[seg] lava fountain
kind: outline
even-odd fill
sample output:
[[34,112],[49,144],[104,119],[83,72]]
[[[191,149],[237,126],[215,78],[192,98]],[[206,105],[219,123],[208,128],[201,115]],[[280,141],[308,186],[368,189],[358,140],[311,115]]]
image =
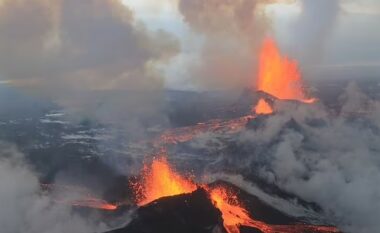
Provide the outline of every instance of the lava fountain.
[[197,187],[194,183],[178,174],[173,168],[171,168],[166,158],[164,157],[160,157],[154,159],[150,165],[144,165],[142,173],[142,183],[137,183],[132,185],[135,191],[137,198],[137,204],[141,206],[153,201],[162,197],[172,196],[181,194],[186,193],[190,193],[197,189]]
[[311,103],[315,101],[314,99],[307,98],[303,88],[303,81],[296,61],[292,60],[281,54],[278,47],[273,39],[267,38],[263,43],[259,57],[259,68],[258,79],[256,84],[258,90],[263,91],[280,99],[293,100],[297,100],[306,103]]

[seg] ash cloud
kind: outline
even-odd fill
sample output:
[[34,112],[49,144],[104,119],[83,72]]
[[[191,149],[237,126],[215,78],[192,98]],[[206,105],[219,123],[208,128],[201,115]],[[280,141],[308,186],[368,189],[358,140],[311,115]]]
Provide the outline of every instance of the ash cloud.
[[57,204],[48,196],[41,194],[40,187],[37,176],[29,167],[24,160],[23,154],[18,151],[14,146],[3,143],[0,143],[0,223],[1,231],[5,233],[19,232],[32,233],[52,233],[75,232],[82,233],[97,232],[106,228],[104,224],[98,223],[89,219],[85,219],[78,215],[71,212],[71,207]]
[[198,35],[200,35],[202,41],[200,51],[197,60],[200,62],[193,62],[189,67],[192,77],[191,77],[196,86],[205,89],[227,89],[240,88],[250,86],[255,69],[257,51],[262,38],[267,30],[269,23],[260,6],[271,1],[249,0],[239,0],[235,1],[223,0],[213,0],[209,1],[195,0],[179,0],[179,9],[185,22]]
[[317,62],[321,62],[330,36],[333,32],[340,10],[340,0],[326,0],[316,1],[312,0],[292,1],[258,0],[239,0],[235,1],[223,0],[219,1],[179,0],[179,9],[183,17],[184,22],[200,37],[200,50],[195,61],[190,61],[189,68],[194,85],[203,89],[230,89],[246,87],[251,87],[256,77],[258,52],[263,38],[273,33],[270,16],[265,13],[265,6],[276,2],[301,5],[302,10],[293,27],[288,29],[291,35],[287,49],[291,51],[293,56],[299,59],[304,66],[313,65]]
[[[163,81],[159,66],[166,63],[178,50],[178,44],[175,38],[163,31],[153,32],[149,31],[140,23],[135,21],[132,12],[118,0],[105,1],[99,0],[55,0],[51,1],[43,0],[3,0],[0,6],[0,64],[1,76],[15,86],[19,86],[37,94],[45,96],[51,99],[73,111],[92,117],[98,117],[105,121],[125,123],[125,118],[131,118],[138,121],[138,117],[146,113],[154,114],[161,103],[162,96]],[[111,95],[104,94],[116,90],[123,93],[128,92],[129,96],[119,95]],[[101,106],[109,111],[105,118],[97,106]],[[113,111],[116,105],[123,109],[122,113]],[[149,94],[135,94],[146,92]]]

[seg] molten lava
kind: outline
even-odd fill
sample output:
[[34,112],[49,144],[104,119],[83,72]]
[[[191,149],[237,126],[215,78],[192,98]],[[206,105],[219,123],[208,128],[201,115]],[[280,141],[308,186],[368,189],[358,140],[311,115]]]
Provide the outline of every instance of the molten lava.
[[293,225],[273,225],[267,224],[261,221],[254,220],[249,216],[248,212],[239,201],[237,196],[232,192],[221,186],[218,187],[209,189],[208,191],[211,199],[216,207],[222,212],[222,217],[224,222],[224,226],[228,233],[239,233],[240,231],[239,227],[244,225],[245,226],[256,228],[265,233],[294,233],[315,232],[336,233],[340,231],[335,227],[323,226],[315,226],[303,224]]
[[261,49],[259,60],[259,73],[257,83],[257,89],[270,94],[280,99],[297,100],[307,103],[311,103],[316,100],[307,98],[303,89],[303,83],[301,75],[299,71],[297,62],[286,57],[281,54],[274,40],[267,38],[264,42]]
[[256,113],[257,114],[271,114],[273,113],[273,109],[272,108],[264,99],[260,99],[256,106],[252,111]]
[[94,198],[87,198],[89,199],[77,200],[70,202],[70,205],[75,206],[85,207],[90,208],[103,210],[112,211],[117,209],[119,207],[116,205],[110,204],[103,200]]
[[[53,198],[54,202],[62,204],[80,207],[84,207],[89,208],[102,210],[113,211],[117,209],[119,205],[111,204],[104,200],[98,198],[92,195],[89,190],[79,187],[65,185],[47,184],[40,184],[42,190],[47,191],[53,193],[60,194]],[[73,193],[77,194],[79,197],[75,199],[66,199],[66,197]]]
[[219,133],[224,133],[231,134],[236,133],[243,129],[250,120],[255,117],[248,115],[241,117],[237,118],[228,120],[215,119],[208,121],[204,123],[198,123],[197,125],[177,128],[171,129],[166,130],[153,141],[153,145],[157,148],[168,145],[186,142],[191,140],[198,135],[202,133],[210,132]]
[[171,168],[166,158],[164,157],[159,158],[155,158],[150,166],[144,165],[142,176],[142,184],[133,184],[137,197],[138,205],[144,205],[162,197],[171,196],[180,194],[193,192],[198,187],[188,179],[184,178]]
[[229,233],[240,233],[239,226],[242,225],[249,225],[253,220],[249,216],[247,212],[239,203],[237,196],[223,187],[217,187],[209,190],[211,200],[214,202],[215,207],[219,209],[222,213],[222,217],[224,222],[224,226]]

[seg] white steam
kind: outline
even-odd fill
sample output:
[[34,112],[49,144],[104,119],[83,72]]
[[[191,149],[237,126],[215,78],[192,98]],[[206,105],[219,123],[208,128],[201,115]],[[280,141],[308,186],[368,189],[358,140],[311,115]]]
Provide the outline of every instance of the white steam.
[[82,233],[97,232],[105,229],[105,225],[97,224],[93,221],[85,219],[71,212],[70,206],[57,204],[47,196],[40,194],[40,186],[37,177],[24,161],[23,155],[12,146],[1,143],[0,146],[0,226],[1,232],[8,233],[16,233],[20,232],[31,233],[60,233],[69,232]]
[[[380,215],[380,159],[379,155],[380,145],[379,103],[369,99],[364,94],[360,93],[355,85],[350,84],[341,100],[345,102],[338,117],[331,115],[321,106],[279,106],[279,113],[269,118],[261,129],[245,132],[241,139],[243,145],[248,143],[258,145],[262,144],[267,145],[265,155],[249,157],[252,165],[266,160],[265,164],[261,168],[260,173],[263,178],[287,191],[295,194],[306,200],[319,204],[324,210],[328,216],[332,220],[343,230],[349,232],[377,232],[380,227],[378,219]],[[286,124],[293,119],[300,126],[302,131]]]

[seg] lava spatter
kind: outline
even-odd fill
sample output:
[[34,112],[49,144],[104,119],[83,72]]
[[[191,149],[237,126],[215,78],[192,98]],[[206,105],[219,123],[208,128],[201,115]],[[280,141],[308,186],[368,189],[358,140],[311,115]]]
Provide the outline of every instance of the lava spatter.
[[139,205],[144,205],[157,199],[168,196],[172,196],[180,194],[193,192],[197,187],[192,181],[183,177],[172,168],[167,161],[166,157],[161,156],[154,159],[150,165],[145,164],[143,168],[142,175],[141,183],[134,184],[133,187],[137,196],[136,198]]

